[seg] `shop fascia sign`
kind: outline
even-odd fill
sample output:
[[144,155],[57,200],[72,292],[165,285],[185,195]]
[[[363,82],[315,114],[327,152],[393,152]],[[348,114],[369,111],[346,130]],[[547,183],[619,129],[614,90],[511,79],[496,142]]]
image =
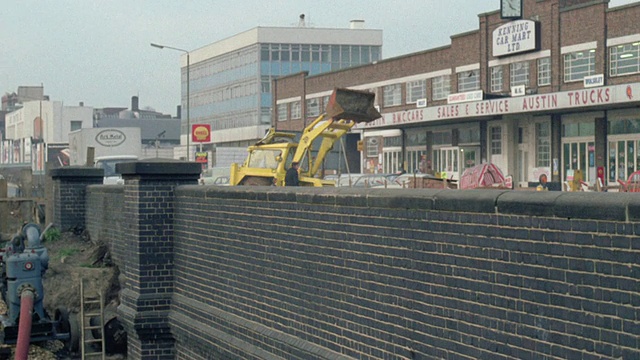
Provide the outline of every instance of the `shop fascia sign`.
[[626,84],[574,90],[561,92],[514,97],[510,97],[463,103],[455,103],[443,105],[382,114],[381,118],[369,123],[363,123],[356,125],[356,129],[400,126],[404,124],[411,124],[435,121],[485,117],[526,113],[544,112],[566,109],[577,111],[582,109],[586,110],[593,107],[636,102],[640,102],[640,83]]
[[525,52],[539,50],[540,44],[540,28],[539,23],[531,20],[516,20],[503,25],[495,29],[492,36],[493,52],[493,57],[499,57],[517,54]]

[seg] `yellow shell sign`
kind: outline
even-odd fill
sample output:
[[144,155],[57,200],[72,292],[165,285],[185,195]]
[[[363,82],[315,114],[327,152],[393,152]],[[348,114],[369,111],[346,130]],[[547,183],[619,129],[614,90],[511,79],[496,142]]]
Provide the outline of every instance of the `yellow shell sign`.
[[209,124],[197,124],[192,126],[192,140],[195,142],[210,142],[211,140],[211,129]]

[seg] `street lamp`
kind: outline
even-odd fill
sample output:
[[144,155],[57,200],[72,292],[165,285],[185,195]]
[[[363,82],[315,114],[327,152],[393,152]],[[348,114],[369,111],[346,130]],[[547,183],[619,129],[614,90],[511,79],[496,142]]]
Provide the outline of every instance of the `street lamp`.
[[187,58],[187,73],[186,77],[187,81],[186,94],[187,99],[186,103],[187,107],[186,109],[187,125],[186,157],[187,161],[190,161],[190,139],[191,135],[190,114],[190,83],[189,79],[190,75],[190,52],[186,50],[174,47],[152,43],[150,45],[157,48],[162,49],[170,49],[182,52],[186,54]]

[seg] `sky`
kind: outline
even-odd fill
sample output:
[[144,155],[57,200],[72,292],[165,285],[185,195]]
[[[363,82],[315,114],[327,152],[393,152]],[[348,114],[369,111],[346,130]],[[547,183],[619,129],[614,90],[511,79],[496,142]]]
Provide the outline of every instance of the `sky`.
[[[450,44],[450,36],[478,29],[478,14],[499,10],[500,0],[241,0],[231,1],[209,0],[20,0],[3,7],[0,13],[0,94],[17,91],[18,86],[42,86],[52,101],[63,101],[65,105],[76,105],[80,102],[95,108],[112,107],[130,107],[132,96],[139,96],[140,108],[149,108],[175,116],[180,100],[180,51],[152,48],[149,43],[157,43],[191,51],[258,26],[297,27],[299,14],[305,14],[307,25],[319,28],[348,28],[350,19],[365,20],[365,29],[383,29],[383,58],[394,57]],[[634,0],[611,0],[608,6],[613,7],[639,1]]]

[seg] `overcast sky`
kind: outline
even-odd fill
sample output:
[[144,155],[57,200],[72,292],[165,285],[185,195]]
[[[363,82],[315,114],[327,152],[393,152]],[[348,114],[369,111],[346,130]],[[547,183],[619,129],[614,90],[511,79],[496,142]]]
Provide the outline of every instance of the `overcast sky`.
[[[180,99],[180,52],[153,48],[149,44],[153,42],[189,50],[193,50],[258,26],[297,26],[299,14],[305,14],[308,25],[321,28],[347,28],[352,19],[365,20],[365,28],[383,30],[383,57],[388,58],[450,44],[450,35],[478,29],[478,14],[499,10],[499,0],[246,0],[226,1],[204,0],[22,0],[5,4],[0,13],[0,94],[17,91],[18,86],[44,86],[45,93],[53,100],[76,106],[81,100],[89,107],[129,107],[131,96],[140,96],[140,106],[175,115]],[[610,7],[636,2],[632,0],[610,0]]]

